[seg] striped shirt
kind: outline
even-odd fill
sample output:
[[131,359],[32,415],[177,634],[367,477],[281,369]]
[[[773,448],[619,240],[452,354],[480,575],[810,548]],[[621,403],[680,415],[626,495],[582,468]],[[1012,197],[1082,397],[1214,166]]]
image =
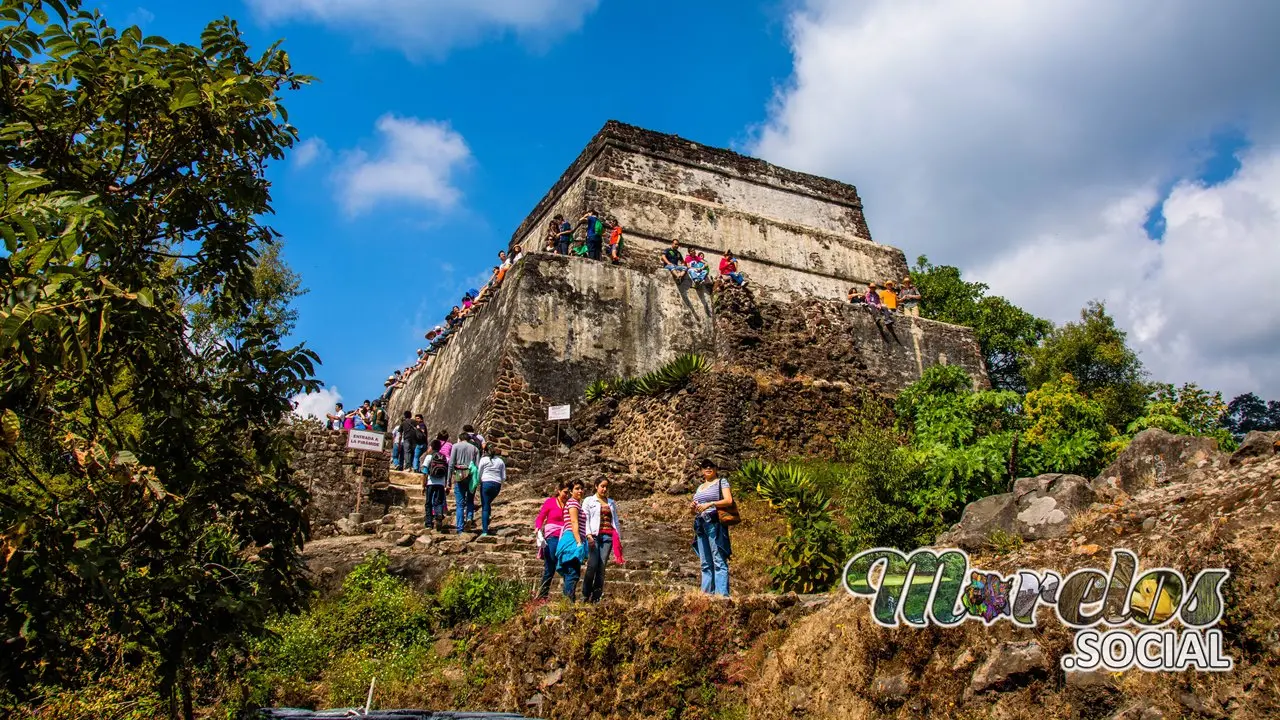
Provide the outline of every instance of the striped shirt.
[[572,520],[571,511],[576,508],[578,512],[579,538],[584,542],[586,537],[586,513],[582,510],[581,505],[576,499],[570,498],[567,502],[564,509],[564,531],[568,533],[572,532],[569,525]]
[[[724,499],[724,492],[728,490],[730,486],[727,480],[720,478],[717,486],[717,482],[704,483],[697,488],[693,498],[695,503],[702,504],[715,502]],[[707,519],[712,519],[716,517],[718,511],[714,508],[709,508],[698,516]]]

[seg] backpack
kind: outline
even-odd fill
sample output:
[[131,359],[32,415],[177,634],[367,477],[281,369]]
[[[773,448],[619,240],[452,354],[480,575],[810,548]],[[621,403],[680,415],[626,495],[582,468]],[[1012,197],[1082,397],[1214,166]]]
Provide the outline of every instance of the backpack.
[[593,234],[598,237],[604,237],[605,226],[602,220],[597,217],[594,222],[593,226],[594,232]]
[[448,472],[449,460],[441,451],[433,454],[428,466],[427,473],[428,477],[438,479],[446,478]]
[[422,444],[426,442],[425,434],[417,424],[410,422],[406,422],[401,424],[402,439],[413,444]]

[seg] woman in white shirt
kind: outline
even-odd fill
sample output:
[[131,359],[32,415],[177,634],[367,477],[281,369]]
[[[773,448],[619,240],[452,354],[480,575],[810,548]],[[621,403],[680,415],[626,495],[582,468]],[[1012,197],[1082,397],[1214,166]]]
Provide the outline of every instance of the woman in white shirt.
[[596,494],[583,500],[583,510],[586,515],[586,531],[588,546],[586,572],[584,578],[584,601],[597,603],[602,597],[606,564],[611,554],[617,563],[623,562],[619,511],[614,500],[609,497],[609,479],[601,479],[596,486]]
[[506,478],[506,472],[505,461],[491,446],[477,465],[480,479],[480,490],[482,510],[482,530],[481,537],[488,536],[490,522],[492,501],[497,497]]

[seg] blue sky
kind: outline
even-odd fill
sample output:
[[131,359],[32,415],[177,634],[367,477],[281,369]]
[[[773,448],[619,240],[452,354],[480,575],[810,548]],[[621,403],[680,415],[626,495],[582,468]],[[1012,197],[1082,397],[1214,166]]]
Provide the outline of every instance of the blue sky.
[[1156,379],[1280,398],[1280,312],[1254,313],[1247,322],[1224,321],[1221,309],[1198,299],[1196,288],[1248,288],[1252,307],[1280,308],[1280,150],[1280,4],[1230,0],[1211,5],[1194,0],[987,0],[705,0],[698,2],[599,0],[210,0],[111,2],[99,5],[116,26],[138,22],[146,33],[194,43],[207,20],[230,14],[256,48],[282,37],[296,67],[319,81],[285,100],[303,141],[289,160],[270,168],[277,214],[271,223],[285,235],[285,255],[311,292],[299,302],[298,338],[320,353],[328,395],[355,402],[378,393],[388,372],[411,361],[424,331],[484,275],[520,221],[605,121],[611,118],[754,154],[781,165],[849,181],[860,188],[874,239],[961,269],[1031,311],[1063,323],[1090,299],[1104,299]]

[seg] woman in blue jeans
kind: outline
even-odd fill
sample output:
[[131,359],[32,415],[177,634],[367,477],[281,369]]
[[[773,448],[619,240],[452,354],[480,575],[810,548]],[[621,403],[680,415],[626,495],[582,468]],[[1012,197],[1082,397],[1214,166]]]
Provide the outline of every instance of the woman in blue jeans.
[[480,478],[480,490],[482,510],[482,537],[489,535],[491,508],[493,502],[501,491],[502,484],[506,478],[505,462],[491,445],[485,451],[485,456],[480,461],[477,466]]
[[711,459],[704,459],[701,463],[701,472],[703,481],[695,491],[692,506],[694,517],[694,549],[700,559],[701,569],[701,588],[703,592],[729,597],[729,574],[728,563],[731,553],[729,530],[719,521],[717,509],[730,507],[733,501],[728,481],[719,477],[717,465]]

